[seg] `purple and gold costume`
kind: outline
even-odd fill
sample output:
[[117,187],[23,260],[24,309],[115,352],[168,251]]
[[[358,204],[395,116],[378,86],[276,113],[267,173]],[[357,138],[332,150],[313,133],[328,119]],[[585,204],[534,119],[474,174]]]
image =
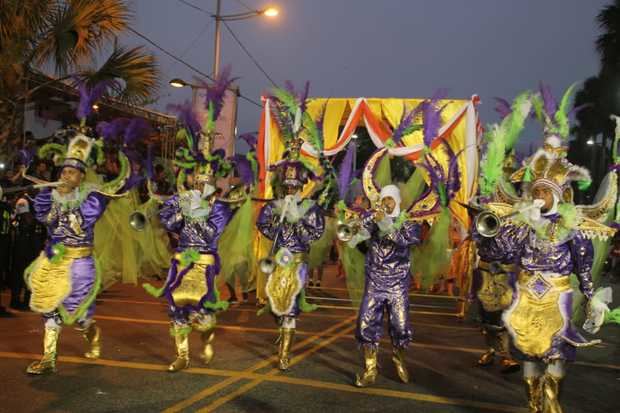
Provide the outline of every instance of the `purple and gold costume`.
[[46,319],[53,318],[68,324],[93,317],[95,306],[94,299],[99,286],[93,254],[94,227],[97,220],[104,212],[107,202],[102,193],[90,192],[81,199],[79,192],[75,201],[60,202],[61,196],[50,190],[43,190],[35,197],[34,206],[36,218],[48,227],[49,239],[45,250],[30,267],[31,308],[35,311],[43,313]]
[[[496,237],[480,240],[479,252],[483,253],[488,250],[504,251],[499,257],[504,261],[513,259],[519,268],[514,301],[510,307],[503,313],[503,319],[512,339],[518,355],[527,360],[542,360],[546,362],[557,360],[573,361],[575,356],[575,346],[585,341],[574,328],[571,323],[572,307],[572,290],[570,284],[570,276],[573,272],[579,280],[580,289],[587,299],[591,298],[593,291],[591,276],[593,253],[592,243],[580,230],[574,230],[562,240],[554,240],[542,237],[530,226],[523,224],[508,224],[503,226]],[[559,219],[558,214],[547,217],[553,223]]]
[[362,220],[362,224],[371,235],[370,243],[365,262],[366,282],[357,323],[356,339],[363,345],[377,347],[383,331],[383,310],[387,309],[389,317],[389,330],[394,348],[405,348],[412,339],[412,332],[409,321],[409,297],[408,293],[411,279],[410,272],[410,247],[421,243],[421,228],[419,224],[406,222],[399,228],[386,235],[381,234],[371,215],[367,214]]
[[165,202],[160,212],[160,219],[166,230],[179,235],[179,244],[175,255],[172,260],[164,290],[164,295],[168,301],[171,317],[175,323],[184,324],[197,314],[205,314],[214,312],[218,301],[218,296],[215,284],[215,277],[219,274],[220,260],[217,249],[217,242],[233,213],[228,205],[219,201],[213,202],[209,210],[202,216],[186,216],[181,205],[182,201],[178,194]]
[[[274,201],[264,206],[261,210],[257,222],[258,229],[267,239],[274,240],[279,231],[275,247],[275,251],[287,250],[292,254],[291,265],[285,268],[277,264],[275,271],[271,274],[267,283],[266,292],[270,302],[271,311],[277,316],[296,317],[300,311],[298,303],[299,295],[308,277],[307,254],[309,252],[311,243],[319,239],[325,228],[325,220],[321,208],[315,204],[308,207],[304,214],[297,222],[293,223],[284,220],[280,226],[279,221],[280,212]],[[311,202],[306,200],[300,204]]]

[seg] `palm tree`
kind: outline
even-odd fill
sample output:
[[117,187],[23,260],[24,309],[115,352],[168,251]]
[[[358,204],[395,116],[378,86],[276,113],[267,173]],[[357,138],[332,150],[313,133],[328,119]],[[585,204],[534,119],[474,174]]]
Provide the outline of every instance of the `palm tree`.
[[[587,79],[584,83],[582,89],[576,93],[574,107],[582,107],[577,114],[577,125],[573,131],[576,138],[571,144],[569,156],[572,160],[587,165],[592,162],[592,148],[587,145],[587,141],[592,137],[601,135],[603,147],[608,149],[611,155],[611,143],[613,142],[615,125],[610,119],[610,114],[620,114],[620,0],[616,0],[601,10],[596,19],[602,32],[596,40],[596,48],[599,54],[601,65],[598,75]],[[602,178],[604,168],[598,172],[594,171],[593,180],[597,181]],[[596,186],[592,186],[591,193],[595,190]]]
[[[57,79],[50,79],[47,85],[62,81],[87,83],[91,86],[101,81],[110,83],[105,96],[118,98],[128,103],[141,104],[157,89],[158,70],[154,57],[140,47],[128,49],[116,45],[116,37],[129,26],[131,14],[124,0],[0,0],[0,148],[16,137],[21,137],[24,110],[31,106],[34,93],[43,86],[31,80],[40,77],[46,68],[53,68]],[[114,50],[104,64],[98,70],[88,66],[94,61],[104,47],[113,42]]]

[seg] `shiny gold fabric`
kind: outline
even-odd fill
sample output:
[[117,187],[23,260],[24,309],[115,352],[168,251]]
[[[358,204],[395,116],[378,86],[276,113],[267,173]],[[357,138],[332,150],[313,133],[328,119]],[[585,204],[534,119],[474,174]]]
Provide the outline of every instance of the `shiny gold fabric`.
[[301,281],[298,276],[299,266],[304,262],[305,254],[293,254],[292,264],[285,268],[277,265],[273,273],[270,275],[266,285],[266,292],[269,299],[272,312],[278,316],[285,315],[291,312],[294,306],[297,295],[303,287]]
[[513,290],[509,283],[509,276],[508,272],[513,270],[511,266],[499,266],[502,272],[493,274],[490,270],[489,264],[481,261],[479,267],[481,278],[481,286],[477,295],[485,311],[490,312],[503,310],[509,307],[512,301]]
[[[520,294],[515,308],[508,314],[507,321],[514,334],[514,345],[525,354],[536,357],[542,357],[551,347],[553,338],[562,328],[564,324],[564,319],[561,313],[559,305],[560,294],[571,290],[569,277],[546,277],[539,273],[533,273],[522,271],[519,275],[518,281]],[[545,285],[546,289],[533,289],[536,283]]]
[[[198,305],[203,296],[209,292],[206,277],[206,270],[208,266],[215,264],[215,257],[210,254],[200,254],[200,258],[193,263],[193,267],[185,274],[179,286],[171,293],[175,304],[180,307],[187,305]],[[177,260],[181,259],[180,253],[175,256]],[[184,269],[178,268],[179,273]]]
[[47,257],[44,252],[37,258],[28,282],[32,293],[30,302],[30,306],[32,310],[43,313],[54,311],[71,292],[72,287],[71,272],[71,266],[74,259],[89,257],[93,251],[91,247],[65,247],[65,251],[61,260],[57,263],[52,263]]

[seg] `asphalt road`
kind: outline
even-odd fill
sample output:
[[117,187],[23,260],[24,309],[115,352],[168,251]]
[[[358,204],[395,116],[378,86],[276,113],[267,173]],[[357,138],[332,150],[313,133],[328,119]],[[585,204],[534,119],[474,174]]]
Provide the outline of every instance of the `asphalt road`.
[[[15,312],[13,318],[0,319],[0,412],[178,412],[182,411],[257,412],[525,412],[525,394],[520,374],[500,375],[498,367],[478,368],[474,363],[483,349],[483,340],[475,324],[461,321],[456,316],[456,302],[453,298],[413,295],[412,319],[415,339],[406,356],[413,382],[405,384],[399,382],[390,358],[390,342],[384,339],[379,357],[381,374],[374,387],[363,389],[352,387],[353,374],[361,368],[362,359],[353,336],[356,313],[345,299],[344,282],[328,270],[323,289],[309,289],[313,301],[323,306],[316,312],[302,315],[299,321],[291,369],[285,374],[276,369],[275,358],[277,329],[271,316],[256,316],[256,306],[252,304],[235,305],[219,315],[215,344],[216,356],[208,367],[202,365],[197,355],[201,340],[196,332],[191,337],[192,364],[190,369],[174,374],[164,371],[174,356],[174,346],[169,335],[166,308],[162,301],[150,297],[139,287],[116,284],[99,296],[96,319],[103,332],[103,352],[101,360],[91,361],[82,357],[85,346],[80,335],[69,326],[63,330],[59,344],[58,373],[52,376],[30,377],[25,373],[26,365],[40,356],[42,325],[39,315],[28,312]],[[578,362],[570,366],[568,378],[563,383],[561,399],[566,412],[618,412],[620,376],[619,326],[607,326],[602,330],[603,346],[579,351]]]

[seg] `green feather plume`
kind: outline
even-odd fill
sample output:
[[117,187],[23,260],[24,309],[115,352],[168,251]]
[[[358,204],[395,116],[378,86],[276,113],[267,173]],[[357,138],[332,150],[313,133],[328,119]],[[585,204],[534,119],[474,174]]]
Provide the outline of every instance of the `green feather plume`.
[[54,143],[49,143],[44,145],[39,149],[38,153],[38,157],[44,159],[48,159],[50,155],[58,155],[59,159],[64,159],[67,148],[65,145]]
[[565,139],[568,137],[570,130],[570,125],[568,117],[569,107],[571,97],[576,86],[576,82],[567,89],[562,98],[558,109],[555,114],[555,121],[557,125],[557,131],[560,136]]

